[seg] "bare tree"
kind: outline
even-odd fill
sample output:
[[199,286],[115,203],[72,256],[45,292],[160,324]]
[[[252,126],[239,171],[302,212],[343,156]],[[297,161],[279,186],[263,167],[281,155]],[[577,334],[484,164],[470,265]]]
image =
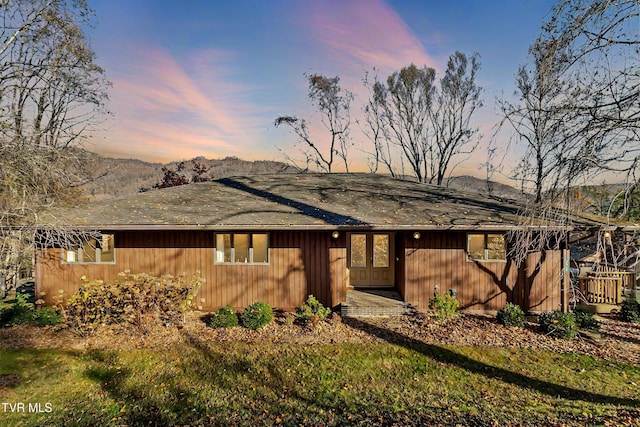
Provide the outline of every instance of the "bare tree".
[[373,144],[373,152],[365,151],[368,155],[369,161],[369,169],[371,173],[378,173],[381,163],[387,171],[392,177],[396,177],[398,174],[394,165],[394,148],[392,145],[391,139],[388,135],[388,131],[384,124],[384,99],[383,95],[386,93],[384,88],[374,75],[373,83],[369,81],[369,75],[367,72],[363,80],[364,85],[370,90],[370,95],[366,105],[363,107],[363,123],[361,123],[361,127],[364,133]]
[[571,89],[568,83],[563,80],[563,72],[566,65],[566,59],[557,43],[545,43],[540,41],[530,49],[531,65],[520,66],[516,78],[516,103],[502,97],[497,100],[500,111],[503,116],[503,125],[507,123],[514,132],[513,138],[516,144],[524,144],[525,151],[512,176],[519,180],[524,191],[533,190],[535,203],[541,203],[544,195],[559,185],[559,178],[566,163],[564,159],[567,155],[567,122],[570,109],[568,105]]
[[56,148],[72,144],[96,123],[96,119],[103,116],[108,83],[104,77],[104,71],[96,64],[94,52],[86,45],[80,23],[89,23],[90,11],[83,0],[78,2],[77,8],[72,8],[62,1],[36,2],[21,0],[4,3],[0,11],[3,15],[3,38],[7,43],[1,56],[3,66],[0,75],[0,105],[7,114],[1,130],[6,140],[29,145],[48,146]]
[[[375,154],[379,160],[383,161],[392,175],[396,175],[393,164],[398,160],[391,157],[401,156],[406,159],[413,174],[419,182],[427,182],[430,169],[431,145],[428,132],[429,122],[429,113],[433,100],[435,88],[435,69],[427,67],[419,68],[412,64],[394,73],[387,78],[386,85],[374,78],[370,83],[365,80],[371,92],[371,97],[365,109],[366,124],[370,127],[369,137],[373,136]],[[395,147],[394,154],[389,151],[390,146]]]
[[575,87],[568,103],[571,113],[571,130],[566,134],[574,143],[568,164],[574,169],[594,173],[608,171],[625,175],[631,183],[637,182],[640,156],[639,134],[640,126],[640,58],[637,51],[640,46],[640,3],[636,0],[560,0],[555,7],[539,38],[542,42],[554,40],[567,51],[562,79]]
[[388,171],[395,176],[398,159],[407,162],[417,181],[442,185],[445,178],[457,165],[452,163],[459,155],[471,153],[477,146],[477,129],[470,124],[473,114],[482,104],[480,98],[481,88],[477,86],[476,79],[480,64],[476,54],[469,58],[463,53],[457,52],[450,56],[445,73],[437,85],[435,69],[427,67],[419,68],[412,64],[389,76],[384,84],[375,77],[370,81],[367,76],[364,81],[372,95],[364,109],[364,123],[365,133],[374,144],[372,165],[384,164]]
[[471,127],[471,119],[475,111],[483,105],[480,97],[481,89],[476,83],[477,73],[480,67],[479,55],[475,54],[469,57],[460,52],[456,52],[449,58],[445,74],[441,80],[434,105],[431,111],[431,117],[435,146],[435,155],[432,161],[432,168],[431,181],[435,180],[436,185],[442,185],[446,173],[451,171],[456,167],[451,165],[453,158],[461,154],[471,154],[477,147],[479,140],[474,138],[479,129]]
[[350,137],[350,105],[354,95],[340,87],[340,80],[338,76],[331,78],[319,74],[305,75],[308,80],[309,86],[308,98],[321,114],[321,123],[329,133],[329,149],[327,153],[317,139],[311,138],[308,122],[304,119],[285,115],[277,117],[274,123],[276,127],[285,124],[289,126],[299,139],[298,143],[302,144],[301,150],[305,156],[307,165],[312,163],[320,170],[331,173],[336,157],[341,160],[346,171],[349,171],[348,151],[352,145]]
[[561,246],[567,235],[567,226],[577,219],[572,214],[572,189],[577,184],[591,181],[604,172],[617,172],[636,182],[640,147],[637,143],[640,120],[640,70],[637,51],[640,41],[639,4],[637,0],[559,0],[531,50],[531,63],[520,68],[516,82],[519,101],[512,103],[502,100],[500,104],[506,121],[514,128],[517,139],[526,143],[527,151],[517,172],[522,182],[533,184],[524,189],[534,189],[535,196],[527,209],[532,236],[514,235],[512,248],[522,260],[527,252],[553,245]]
[[83,200],[78,186],[90,179],[91,162],[83,151],[75,148],[93,125],[103,118],[108,83],[101,68],[94,63],[95,56],[87,44],[80,25],[90,25],[91,11],[84,0],[69,2],[62,0],[11,0],[0,3],[0,112],[0,232],[0,275],[9,276],[24,262],[29,263],[35,228],[39,222],[42,211],[56,204],[77,204]]
[[637,0],[605,1],[583,0],[559,0],[530,51],[530,63],[519,68],[516,80],[517,101],[497,100],[505,121],[515,132],[514,139],[526,146],[526,151],[513,175],[521,181],[523,192],[533,192],[535,204],[548,205],[563,203],[568,212],[571,208],[571,189],[577,185],[591,182],[605,172],[618,172],[632,183],[637,182],[640,147],[637,143],[640,120],[640,72],[637,49],[640,42],[639,4]]

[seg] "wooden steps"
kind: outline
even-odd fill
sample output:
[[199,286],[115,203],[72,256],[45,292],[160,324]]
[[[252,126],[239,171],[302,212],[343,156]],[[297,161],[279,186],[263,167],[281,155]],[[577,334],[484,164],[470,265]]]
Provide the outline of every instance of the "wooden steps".
[[413,313],[415,309],[408,303],[404,302],[399,293],[394,288],[370,289],[364,289],[359,288],[347,291],[347,301],[341,305],[341,316],[355,318],[388,317],[400,316]]

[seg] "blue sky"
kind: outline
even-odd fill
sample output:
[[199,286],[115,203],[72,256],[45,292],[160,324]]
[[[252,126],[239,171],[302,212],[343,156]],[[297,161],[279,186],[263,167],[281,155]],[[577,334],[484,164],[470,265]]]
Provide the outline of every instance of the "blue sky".
[[[114,115],[103,130],[93,135],[87,148],[113,157],[133,157],[151,161],[187,159],[200,155],[216,158],[232,155],[247,159],[281,159],[276,147],[287,150],[295,140],[284,128],[274,128],[273,121],[278,115],[287,114],[314,119],[314,113],[306,98],[305,72],[340,76],[343,86],[355,94],[351,115],[357,117],[367,94],[360,82],[365,72],[377,67],[382,78],[410,63],[443,69],[449,55],[455,51],[480,54],[482,67],[479,76],[485,105],[475,120],[488,138],[492,126],[500,119],[493,112],[496,94],[513,92],[514,73],[526,59],[526,54],[553,2],[549,0],[441,1],[328,0],[324,1],[283,0],[189,1],[181,2],[161,0],[90,0],[89,4],[97,14],[97,25],[87,33],[98,59],[112,82],[110,108]],[[354,169],[366,170],[364,156],[355,148],[352,155]],[[357,147],[367,142],[357,130],[352,133]],[[477,166],[467,161],[467,170]],[[322,135],[318,135],[319,145],[323,144]]]

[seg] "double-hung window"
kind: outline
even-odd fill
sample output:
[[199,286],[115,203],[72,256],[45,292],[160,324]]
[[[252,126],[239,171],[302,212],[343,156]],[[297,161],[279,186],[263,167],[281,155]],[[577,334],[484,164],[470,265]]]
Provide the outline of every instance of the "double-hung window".
[[269,237],[267,233],[217,233],[215,236],[215,263],[220,264],[267,264],[269,261]]
[[467,235],[467,252],[469,260],[493,262],[494,261],[506,261],[506,242],[504,234],[500,233],[471,233]]
[[103,234],[97,238],[88,238],[82,242],[82,246],[72,250],[63,249],[62,252],[63,262],[70,263],[115,263],[115,251],[114,244],[115,242],[113,234]]

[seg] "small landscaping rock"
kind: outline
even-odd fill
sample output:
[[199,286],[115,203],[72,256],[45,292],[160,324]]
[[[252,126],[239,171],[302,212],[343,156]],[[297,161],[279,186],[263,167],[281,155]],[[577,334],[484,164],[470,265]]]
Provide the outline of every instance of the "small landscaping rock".
[[590,340],[595,343],[598,344],[602,342],[602,335],[598,332],[584,329],[580,329],[578,332],[579,336],[586,339]]

